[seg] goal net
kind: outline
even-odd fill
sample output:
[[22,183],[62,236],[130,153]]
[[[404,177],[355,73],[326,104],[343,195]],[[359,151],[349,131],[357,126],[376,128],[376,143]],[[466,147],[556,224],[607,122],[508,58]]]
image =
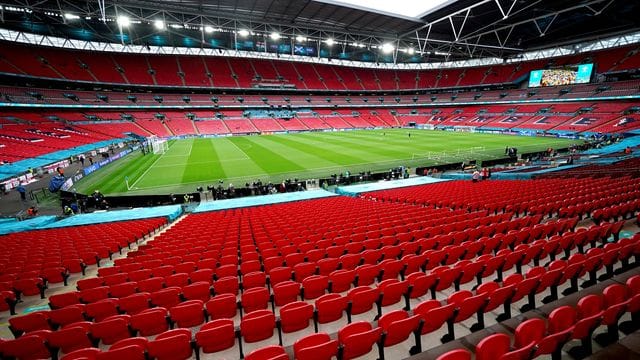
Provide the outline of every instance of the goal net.
[[158,138],[157,136],[153,136],[148,138],[149,143],[154,154],[164,154],[168,149],[168,142],[164,139]]

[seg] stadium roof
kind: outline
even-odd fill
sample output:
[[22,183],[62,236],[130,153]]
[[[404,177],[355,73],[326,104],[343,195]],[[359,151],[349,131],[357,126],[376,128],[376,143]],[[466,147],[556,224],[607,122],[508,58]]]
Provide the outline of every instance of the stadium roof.
[[[199,47],[267,52],[382,63],[410,63],[488,58],[513,58],[530,51],[559,46],[568,46],[640,30],[640,1],[608,0],[441,0],[416,2],[409,0],[356,0],[347,6],[347,0],[57,0],[0,0],[0,27],[16,31],[93,41],[156,46]],[[390,3],[402,12],[375,6]]]

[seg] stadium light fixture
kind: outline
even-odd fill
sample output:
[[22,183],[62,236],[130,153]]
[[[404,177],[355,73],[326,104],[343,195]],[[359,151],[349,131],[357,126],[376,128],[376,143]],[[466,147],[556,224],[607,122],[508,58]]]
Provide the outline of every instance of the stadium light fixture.
[[75,20],[80,19],[80,16],[73,14],[69,13],[65,13],[64,15],[65,19],[70,20]]
[[414,48],[410,48],[412,47],[408,48],[407,47],[407,52],[409,55],[413,55],[415,52]]
[[269,35],[271,39],[275,41],[275,40],[279,40],[281,37],[281,35],[280,34],[276,32],[273,32]]
[[395,48],[394,47],[391,43],[385,43],[379,48],[381,49],[383,53],[388,54],[394,51]]
[[123,27],[127,27],[130,25],[131,21],[129,17],[125,16],[118,16],[117,21],[118,25],[122,26]]
[[238,35],[241,35],[239,36],[245,37],[249,36],[250,32],[249,31],[245,29],[242,29],[238,31]]
[[163,20],[162,20],[159,19],[154,21],[154,27],[159,30],[164,30],[165,28],[165,24]]
[[204,29],[205,32],[207,33],[211,33],[215,30],[214,29],[212,26],[205,26]]
[[333,46],[335,44],[335,40],[333,38],[329,38],[325,40],[325,43],[329,46]]
[[297,35],[299,36],[296,36],[296,41],[299,42],[306,42],[307,40],[307,38],[301,35]]

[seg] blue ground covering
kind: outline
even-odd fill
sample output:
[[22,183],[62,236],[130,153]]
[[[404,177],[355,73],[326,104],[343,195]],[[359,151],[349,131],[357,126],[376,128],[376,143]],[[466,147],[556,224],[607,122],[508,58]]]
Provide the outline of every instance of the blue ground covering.
[[98,212],[74,215],[46,225],[42,227],[44,229],[93,224],[129,220],[150,218],[157,217],[166,217],[171,221],[175,220],[182,212],[182,207],[179,205],[164,206],[145,208],[138,208],[123,210]]
[[272,195],[244,197],[242,198],[228,199],[202,203],[197,206],[193,212],[196,213],[219,210],[256,206],[297,201],[306,200],[336,196],[334,193],[323,190],[311,190],[302,192],[280,193]]
[[361,193],[397,188],[420,185],[448,181],[447,179],[442,179],[426,176],[422,177],[415,177],[407,179],[403,179],[388,181],[381,181],[373,183],[359,184],[355,185],[338,187],[336,191],[339,194],[350,196],[356,196]]
[[2,223],[0,225],[0,234],[6,234],[16,232],[26,231],[40,229],[49,224],[55,222],[56,218],[55,216],[39,216],[34,218],[22,221],[18,221]]
[[6,178],[18,176],[28,171],[29,168],[36,168],[67,159],[73,156],[91,151],[97,148],[106,147],[112,144],[124,141],[126,139],[113,139],[80,146],[72,148],[51,153],[37,157],[23,160],[6,165],[0,166],[0,178]]

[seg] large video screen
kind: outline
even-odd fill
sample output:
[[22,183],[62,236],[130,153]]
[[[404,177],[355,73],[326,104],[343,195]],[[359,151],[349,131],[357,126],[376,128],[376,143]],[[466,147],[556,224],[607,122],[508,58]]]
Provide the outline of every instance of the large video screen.
[[539,70],[531,71],[529,81],[529,87],[559,86],[564,85],[587,83],[590,82],[591,76],[593,69],[593,64],[580,64],[582,65],[567,66],[562,68]]

